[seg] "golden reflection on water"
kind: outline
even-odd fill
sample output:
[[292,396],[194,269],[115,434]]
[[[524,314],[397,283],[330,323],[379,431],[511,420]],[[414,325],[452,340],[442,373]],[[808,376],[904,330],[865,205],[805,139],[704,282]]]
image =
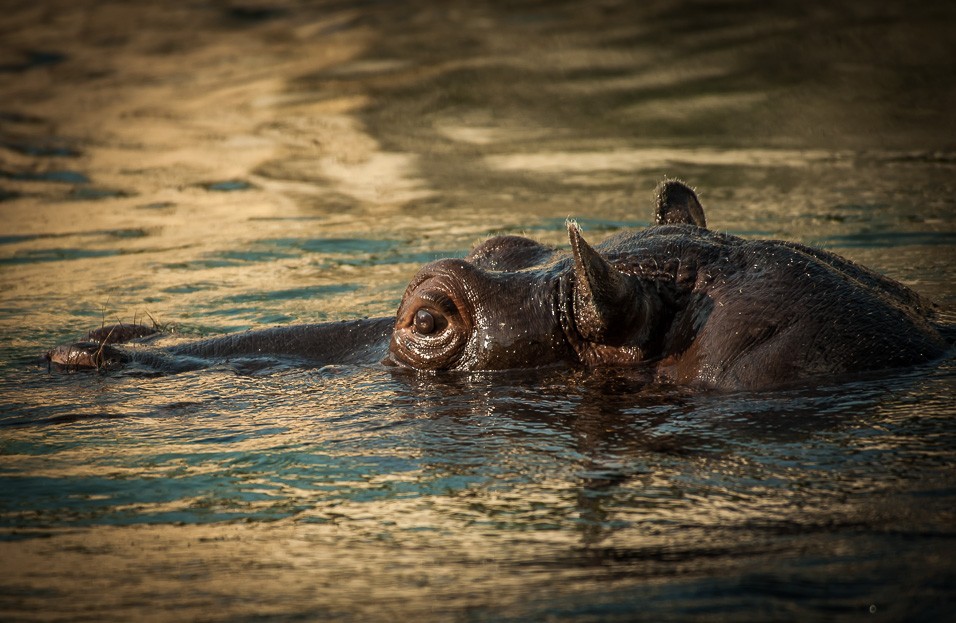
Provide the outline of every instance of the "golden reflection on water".
[[649,149],[615,150],[592,152],[520,154],[491,157],[488,161],[491,167],[506,170],[554,173],[629,170],[667,166],[694,165],[715,166],[745,166],[801,167],[820,162],[827,162],[832,165],[839,165],[840,161],[847,159],[847,155],[821,150],[749,149],[745,150],[723,149],[703,149],[653,148]]
[[[493,554],[478,555],[480,542],[465,548],[434,548],[436,537],[429,534],[428,545],[434,554],[423,559],[415,546],[397,547],[370,537],[345,540],[336,526],[272,524],[245,526],[156,526],[128,528],[101,527],[79,535],[69,533],[19,544],[4,559],[22,569],[24,595],[43,594],[45,588],[53,584],[68,597],[69,608],[52,610],[42,597],[24,597],[23,609],[40,608],[49,616],[65,616],[89,610],[109,613],[117,618],[143,615],[139,600],[148,595],[157,619],[167,617],[228,619],[246,613],[252,605],[261,616],[287,616],[306,611],[321,619],[327,616],[381,620],[387,617],[431,619],[489,602],[509,604],[548,590],[546,582],[523,581],[520,589],[501,582],[499,565]],[[57,551],[57,567],[38,566],[36,561],[49,560],[52,552]],[[126,579],[133,576],[149,581],[148,589],[131,585]],[[164,602],[175,606],[174,612],[164,612]],[[228,575],[217,572],[219,568],[232,570]],[[549,574],[540,580],[553,581]]]
[[[300,372],[260,377],[229,376],[217,371],[151,379],[101,380],[129,397],[103,403],[109,419],[10,429],[17,444],[0,453],[0,471],[73,484],[75,501],[56,500],[51,508],[3,512],[0,519],[18,525],[0,545],[0,556],[14,573],[16,592],[3,603],[13,614],[40,607],[45,616],[69,616],[88,611],[120,619],[142,615],[146,603],[152,617],[230,619],[253,612],[258,615],[361,618],[451,617],[492,604],[497,614],[521,617],[541,614],[554,599],[609,606],[688,587],[683,607],[712,607],[718,596],[741,589],[731,578],[781,574],[795,560],[871,556],[849,534],[869,524],[876,530],[938,529],[944,500],[927,498],[918,521],[890,475],[910,461],[927,487],[947,486],[947,478],[926,470],[927,452],[946,440],[888,434],[908,419],[912,397],[903,390],[880,403],[878,386],[848,396],[850,413],[815,425],[794,414],[768,412],[770,432],[757,434],[759,419],[725,397],[700,397],[683,414],[685,429],[675,414],[660,419],[665,434],[686,436],[670,445],[653,443],[654,419],[621,420],[619,410],[634,403],[569,384],[564,413],[546,420],[548,408],[521,403],[531,388],[499,386],[497,394],[480,377],[437,390],[385,380],[379,371],[358,375],[327,370],[321,373]],[[542,378],[542,403],[558,400],[553,378]],[[419,408],[368,407],[401,403],[416,398]],[[105,494],[89,487],[96,478],[112,484]],[[784,395],[763,398],[801,406]],[[366,395],[346,391],[349,387],[369,387]]]
[[[121,618],[141,612],[140,600],[147,597],[160,612],[166,602],[175,606],[176,617],[227,619],[247,611],[253,603],[258,614],[292,615],[298,612],[347,612],[352,616],[437,617],[494,602],[504,612],[521,610],[522,600],[545,599],[559,585],[563,596],[597,588],[612,589],[618,569],[609,568],[606,577],[597,569],[569,565],[565,570],[550,568],[552,559],[576,554],[587,559],[587,537],[568,530],[528,530],[536,521],[549,522],[548,513],[558,513],[566,500],[516,491],[499,500],[506,515],[532,503],[541,517],[526,517],[510,531],[484,521],[492,508],[469,509],[473,502],[446,496],[345,505],[324,511],[304,514],[294,520],[255,524],[109,527],[50,533],[47,538],[0,544],[5,562],[18,570],[22,599],[19,608],[42,607],[48,617],[90,610]],[[692,529],[676,543],[672,535],[619,531],[600,545],[605,549],[646,553],[628,566],[627,573],[652,581],[659,564],[653,552],[679,557],[691,539],[695,547],[731,547],[744,554],[748,547],[738,540],[722,543],[709,530]],[[694,562],[694,573],[714,572],[729,561]],[[55,585],[58,598],[53,604],[29,595],[40,595]],[[693,523],[696,517],[683,516],[682,521]],[[484,504],[495,506],[495,495]]]

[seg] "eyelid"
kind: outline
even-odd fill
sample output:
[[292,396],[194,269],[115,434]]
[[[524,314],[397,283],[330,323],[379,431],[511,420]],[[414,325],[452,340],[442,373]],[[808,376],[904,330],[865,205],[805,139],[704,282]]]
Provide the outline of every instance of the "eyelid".
[[432,290],[419,294],[419,299],[423,302],[428,303],[436,310],[447,316],[457,315],[458,308],[450,297],[442,291]]

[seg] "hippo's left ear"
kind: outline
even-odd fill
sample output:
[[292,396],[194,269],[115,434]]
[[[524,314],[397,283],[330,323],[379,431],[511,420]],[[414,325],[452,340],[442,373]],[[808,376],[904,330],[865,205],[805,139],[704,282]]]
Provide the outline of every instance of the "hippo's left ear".
[[668,180],[660,183],[656,192],[656,199],[655,220],[658,225],[673,224],[692,224],[706,229],[706,221],[703,208],[694,191],[683,183],[677,180]]
[[589,342],[604,344],[619,344],[630,337],[635,327],[641,327],[646,308],[641,302],[642,288],[637,278],[617,270],[585,241],[577,224],[569,220],[567,226],[574,259],[573,318],[577,332]]

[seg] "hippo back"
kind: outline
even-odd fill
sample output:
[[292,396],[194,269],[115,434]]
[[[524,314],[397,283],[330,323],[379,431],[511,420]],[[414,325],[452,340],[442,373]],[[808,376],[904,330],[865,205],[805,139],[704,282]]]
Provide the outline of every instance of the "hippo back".
[[789,242],[770,240],[748,240],[686,224],[652,227],[641,232],[620,234],[597,246],[620,271],[639,276],[670,292],[673,314],[661,347],[659,370],[662,377],[676,382],[731,388],[785,384],[801,378],[907,366],[940,356],[948,347],[935,324],[937,309],[911,289],[832,253]]

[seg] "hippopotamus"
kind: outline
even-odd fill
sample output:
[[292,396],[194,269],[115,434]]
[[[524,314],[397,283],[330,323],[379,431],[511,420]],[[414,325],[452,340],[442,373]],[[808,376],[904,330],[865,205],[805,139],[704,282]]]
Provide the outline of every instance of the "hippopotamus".
[[306,365],[371,364],[426,371],[488,371],[560,366],[591,368],[624,367],[643,370],[653,382],[710,389],[760,389],[909,366],[943,356],[952,346],[943,335],[937,307],[906,286],[830,252],[792,242],[746,239],[708,229],[703,208],[695,192],[681,181],[669,180],[658,185],[653,225],[641,231],[624,231],[592,246],[574,221],[566,222],[570,249],[558,249],[523,237],[508,235],[486,239],[462,259],[442,259],[424,265],[409,283],[395,316],[271,328],[162,347],[148,344],[152,328],[124,323],[96,329],[85,342],[58,347],[46,354],[50,362],[70,368],[110,368],[130,361],[172,372],[243,358],[279,359]]

